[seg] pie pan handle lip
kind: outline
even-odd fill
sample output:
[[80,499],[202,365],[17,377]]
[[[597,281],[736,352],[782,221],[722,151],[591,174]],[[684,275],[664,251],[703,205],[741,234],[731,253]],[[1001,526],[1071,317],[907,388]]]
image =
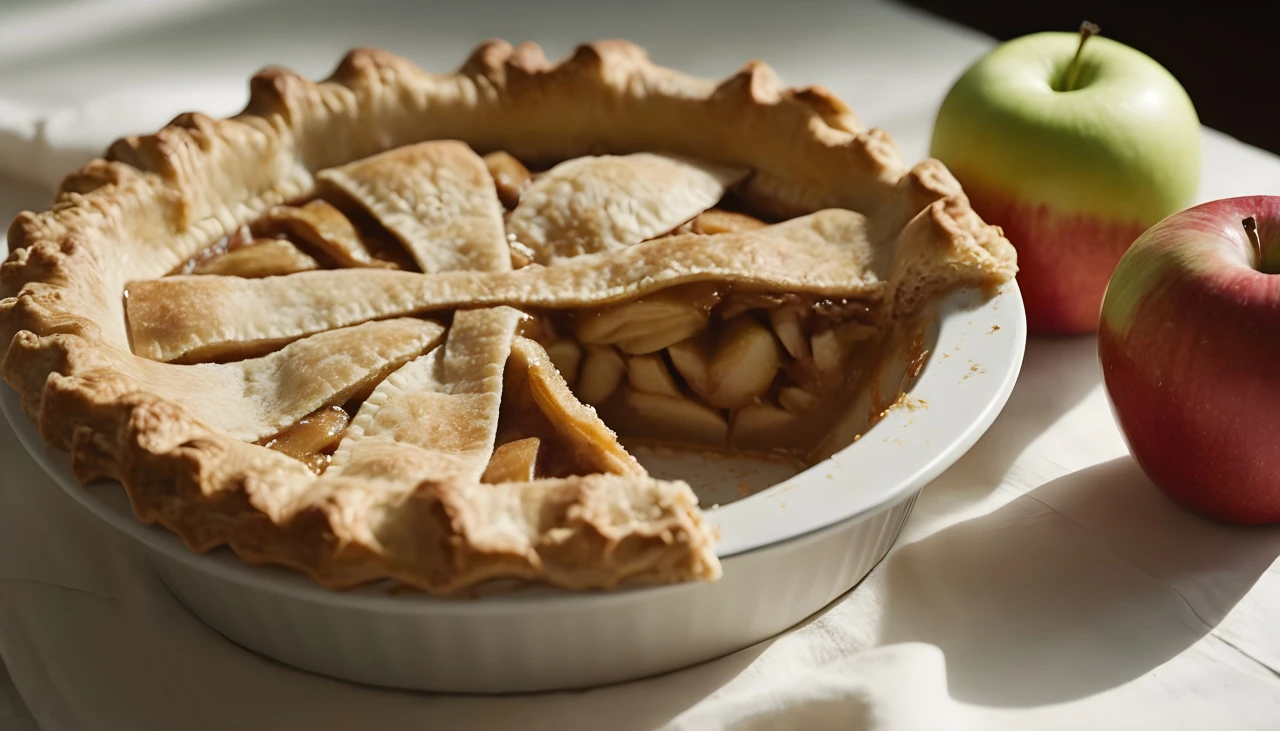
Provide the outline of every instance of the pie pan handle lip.
[[[991,294],[968,288],[954,292],[939,303],[936,336],[922,372],[908,391],[920,408],[893,408],[857,442],[784,482],[728,505],[707,510],[708,519],[722,531],[717,553],[723,559],[786,542],[818,535],[835,525],[867,517],[908,499],[960,458],[989,428],[1009,398],[1021,367],[1027,337],[1025,313],[1017,283],[1010,281]],[[395,595],[375,586],[340,592],[324,589],[298,573],[275,567],[252,566],[224,549],[197,555],[169,530],[137,520],[125,492],[112,480],[81,486],[72,475],[68,454],[48,449],[20,407],[16,393],[8,386],[0,390],[0,406],[22,445],[64,491],[98,517],[162,555],[219,578],[323,603],[392,612],[500,612],[534,603],[547,609],[562,602],[597,602],[634,601],[636,592],[699,591],[699,583],[597,592],[570,592],[542,587],[504,593],[475,601],[472,597],[445,598],[422,595]]]

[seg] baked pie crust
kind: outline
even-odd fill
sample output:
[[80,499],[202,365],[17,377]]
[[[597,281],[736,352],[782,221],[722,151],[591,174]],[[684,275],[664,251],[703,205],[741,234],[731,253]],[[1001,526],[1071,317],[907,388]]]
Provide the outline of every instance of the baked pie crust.
[[[1016,259],[1000,230],[981,221],[948,171],[934,159],[908,169],[887,133],[863,127],[848,107],[822,88],[787,89],[759,62],[718,84],[655,66],[640,47],[619,40],[583,45],[564,63],[550,64],[536,45],[482,44],[456,74],[428,74],[388,52],[357,49],[321,84],[277,68],[256,75],[246,111],[226,121],[185,113],[154,135],[127,138],[62,183],[51,211],[20,214],[8,233],[12,252],[0,272],[0,337],[8,344],[2,371],[50,446],[68,450],[77,479],[115,478],[124,484],[140,520],[170,527],[196,552],[227,545],[247,561],[290,566],[335,589],[387,578],[440,595],[498,578],[528,579],[576,589],[714,579],[720,574],[711,531],[688,484],[651,478],[600,417],[698,445],[767,443],[842,384],[851,353],[903,321],[928,298],[960,286],[988,287],[1013,279]],[[715,207],[731,197],[740,210]]]

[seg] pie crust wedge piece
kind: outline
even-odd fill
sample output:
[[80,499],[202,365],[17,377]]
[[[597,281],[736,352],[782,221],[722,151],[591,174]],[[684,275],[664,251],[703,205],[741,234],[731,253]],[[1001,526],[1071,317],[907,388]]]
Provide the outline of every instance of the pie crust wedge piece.
[[888,134],[864,127],[846,105],[822,88],[787,89],[757,61],[719,84],[658,67],[634,44],[616,40],[586,45],[554,64],[535,45],[481,44],[454,74],[432,74],[382,50],[354,50],[319,84],[278,68],[258,73],[245,111],[227,120],[186,113],[155,134],[126,138],[64,181],[50,210],[19,215],[9,230],[10,256],[0,269],[2,372],[49,445],[68,451],[78,480],[120,480],[141,520],[165,525],[197,552],[227,546],[249,562],[289,566],[334,589],[387,580],[437,594],[453,594],[494,579],[528,580],[576,590],[717,579],[714,532],[688,483],[652,478],[624,445],[634,438],[699,449],[769,451],[810,457],[888,343],[919,317],[928,301],[958,287],[993,288],[1016,274],[1014,251],[999,229],[981,221],[946,168],[933,159],[908,168]]

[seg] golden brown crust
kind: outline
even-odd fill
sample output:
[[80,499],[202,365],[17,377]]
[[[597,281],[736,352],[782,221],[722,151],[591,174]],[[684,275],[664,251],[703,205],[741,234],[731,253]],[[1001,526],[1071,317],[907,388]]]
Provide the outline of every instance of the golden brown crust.
[[617,251],[665,233],[705,211],[724,196],[727,187],[745,177],[747,170],[719,169],[688,160],[650,153],[636,153],[624,156],[586,156],[560,163],[531,183],[508,218],[506,228],[513,240],[531,249],[534,263],[546,264],[591,253]]
[[336,168],[321,171],[317,177],[324,185],[342,192],[374,215],[411,253],[424,273],[460,270],[498,270],[510,268],[510,256],[503,225],[502,206],[484,161],[464,144],[451,140],[437,140],[401,147]]
[[[866,213],[870,238],[905,236],[921,258],[942,247],[957,255],[959,278],[1012,276],[1009,243],[973,214],[954,179],[933,160],[909,171],[888,134],[864,128],[845,105],[821,88],[784,89],[765,64],[753,63],[719,85],[656,66],[633,43],[609,41],[581,46],[567,61],[552,65],[536,46],[492,41],[478,47],[458,72],[436,76],[384,51],[362,49],[349,52],[328,79],[318,84],[279,68],[256,74],[246,110],[227,120],[186,113],[155,134],[121,139],[105,157],[66,177],[49,212],[20,214],[9,229],[10,255],[0,272],[0,342],[7,348],[2,371],[51,445],[69,450],[77,478],[111,477],[123,482],[140,520],[165,524],[197,552],[227,544],[248,561],[289,565],[327,586],[344,587],[389,576],[430,591],[449,592],[495,576],[520,576],[574,588],[612,587],[624,583],[714,579],[719,572],[709,533],[688,486],[629,475],[606,475],[497,486],[429,481],[392,497],[340,478],[321,483],[300,461],[232,437],[174,399],[158,395],[122,360],[133,359],[121,294],[129,282],[159,278],[210,243],[275,206],[313,193],[318,172],[423,140],[459,139],[481,154],[500,149],[532,163],[551,163],[588,154],[666,153],[753,171],[740,192],[756,211],[783,218],[839,207]],[[904,293],[895,304],[907,308],[922,292]],[[481,519],[505,515],[505,532]]]

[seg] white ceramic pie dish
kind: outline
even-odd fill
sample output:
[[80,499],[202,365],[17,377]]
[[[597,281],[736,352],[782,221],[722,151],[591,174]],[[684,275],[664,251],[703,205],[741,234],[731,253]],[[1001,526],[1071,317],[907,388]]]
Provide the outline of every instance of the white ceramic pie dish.
[[[929,350],[925,367],[909,389],[909,404],[894,408],[856,442],[808,470],[777,482],[775,466],[703,458],[650,455],[641,459],[659,476],[683,476],[697,489],[711,521],[719,527],[724,576],[717,582],[589,593],[524,588],[453,600],[398,593],[376,586],[348,592],[327,591],[289,570],[249,566],[226,550],[194,555],[167,529],[138,522],[122,489],[112,482],[82,487],[73,479],[66,454],[48,451],[7,387],[0,404],[22,443],[62,488],[88,510],[143,544],[161,578],[190,610],[229,639],[285,663],[322,674],[375,685],[437,691],[491,693],[577,688],[638,678],[684,667],[739,650],[795,625],[853,587],[890,550],[921,489],[967,451],[992,423],[1010,395],[1022,362],[1026,333],[1022,299],[1012,281],[992,296],[972,290],[957,291],[940,303],[923,345]],[[886,380],[900,378],[906,364],[886,369]],[[738,491],[771,485],[740,500]]]

